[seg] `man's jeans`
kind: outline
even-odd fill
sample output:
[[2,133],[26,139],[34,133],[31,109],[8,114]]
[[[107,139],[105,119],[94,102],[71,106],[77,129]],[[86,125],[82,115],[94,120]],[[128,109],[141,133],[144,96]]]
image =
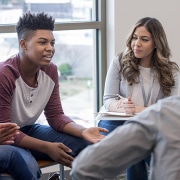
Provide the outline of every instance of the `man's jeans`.
[[[80,151],[86,147],[89,143],[83,139],[81,138],[66,134],[66,133],[56,131],[56,130],[51,127],[47,125],[43,125],[35,124],[34,125],[26,126],[20,129],[21,131],[30,136],[38,139],[50,142],[60,142],[62,143],[71,149],[72,151],[71,155],[74,157],[78,155]],[[30,151],[35,158],[36,159],[38,159],[51,160],[49,156],[40,152],[39,152],[31,150]]]
[[[9,166],[13,166],[12,167],[11,172],[9,169],[7,172],[14,176],[12,177],[17,177],[13,179],[16,179],[37,180],[36,176],[37,177],[39,178],[41,173],[36,161],[35,159],[36,159],[51,160],[51,158],[47,155],[40,152],[35,151],[31,150],[24,150],[24,149],[6,145],[6,147],[9,147],[11,153],[11,157],[7,157],[7,150],[3,150],[2,146],[0,146],[0,156],[2,156],[6,157],[6,159],[0,158],[1,167],[0,168],[1,172],[3,172],[11,167],[7,167]],[[36,124],[32,125],[26,126],[20,129],[21,131],[30,136],[38,139],[50,142],[60,142],[69,147],[72,151],[71,155],[74,157],[78,155],[80,151],[90,144],[86,141],[84,139],[80,138],[60,132],[56,131],[56,130],[49,126],[43,125]],[[9,180],[5,176],[3,180]],[[36,158],[34,159],[32,156],[32,154]],[[17,176],[18,175],[16,174],[21,175],[21,177]],[[28,162],[28,166],[26,163],[24,162]],[[2,154],[4,151],[4,155]],[[33,179],[32,177],[33,174]]]
[[31,180],[37,180],[40,178],[41,172],[38,165],[36,161],[29,151],[26,150],[21,148],[10,145],[0,145],[0,173],[6,173],[4,172],[11,174],[12,177],[6,176],[0,176],[0,179],[3,180],[11,180],[13,179],[18,180],[22,179]]

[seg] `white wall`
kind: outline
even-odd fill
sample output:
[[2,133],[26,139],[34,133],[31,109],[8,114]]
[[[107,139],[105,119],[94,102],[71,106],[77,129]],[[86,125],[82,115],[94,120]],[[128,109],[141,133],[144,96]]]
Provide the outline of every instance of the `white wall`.
[[107,52],[107,57],[108,65],[115,54],[124,50],[126,38],[133,25],[141,18],[148,16],[156,18],[161,22],[165,30],[167,37],[172,53],[172,59],[180,65],[180,0],[148,0],[150,1],[144,0],[106,0],[107,4]]

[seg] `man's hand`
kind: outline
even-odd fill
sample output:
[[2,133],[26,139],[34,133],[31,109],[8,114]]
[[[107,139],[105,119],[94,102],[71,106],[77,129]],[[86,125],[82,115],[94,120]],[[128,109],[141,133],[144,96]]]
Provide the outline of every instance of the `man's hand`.
[[93,127],[86,129],[82,131],[82,137],[88,141],[92,143],[94,143],[98,142],[105,137],[105,136],[100,133],[103,132],[108,132],[108,130],[104,128],[98,127]]
[[12,123],[0,123],[0,143],[1,145],[5,145],[14,143],[14,137],[18,134],[19,134],[18,130],[19,128],[20,127],[16,125],[18,124]]
[[71,168],[72,161],[75,159],[70,155],[72,151],[71,149],[66,146],[62,143],[55,143],[47,142],[47,148],[46,153],[55,161],[66,166]]

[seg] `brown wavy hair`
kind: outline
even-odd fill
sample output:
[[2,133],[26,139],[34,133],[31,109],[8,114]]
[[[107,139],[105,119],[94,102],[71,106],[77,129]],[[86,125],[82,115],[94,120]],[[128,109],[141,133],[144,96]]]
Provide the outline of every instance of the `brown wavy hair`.
[[120,72],[128,82],[130,86],[134,83],[139,83],[139,76],[140,72],[138,67],[140,60],[134,56],[133,50],[131,48],[131,43],[133,35],[135,31],[138,27],[144,26],[151,35],[154,42],[155,47],[151,62],[151,67],[153,67],[156,72],[157,77],[162,91],[164,95],[165,96],[169,96],[171,93],[171,87],[175,85],[175,81],[173,75],[173,70],[176,70],[175,69],[179,71],[179,69],[178,65],[174,62],[170,61],[171,53],[166,36],[165,32],[162,25],[157,19],[149,17],[145,17],[145,18],[140,19],[134,26],[132,31],[127,39],[126,44],[127,48],[126,49],[123,53],[121,59],[120,57],[121,70]]

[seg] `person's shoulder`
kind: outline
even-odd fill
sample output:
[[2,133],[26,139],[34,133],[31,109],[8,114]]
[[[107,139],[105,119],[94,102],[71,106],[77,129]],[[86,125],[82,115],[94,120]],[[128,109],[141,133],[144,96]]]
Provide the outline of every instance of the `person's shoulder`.
[[175,65],[172,67],[172,72],[175,73],[179,73],[180,71],[179,67]]
[[17,57],[10,57],[9,59],[5,60],[6,61],[0,63],[0,80],[1,84],[10,84],[11,81],[12,84],[10,85],[14,84],[14,82],[18,79],[20,75],[18,67]]
[[113,57],[112,63],[119,67],[120,66],[120,62],[122,58],[123,52],[115,54],[114,59]]
[[57,65],[53,62],[50,62],[49,66],[54,67],[58,68],[57,67]]
[[45,71],[50,71],[48,70],[52,71],[50,70],[56,70],[57,69],[57,65],[52,62],[50,62],[50,64],[48,66],[40,68]]
[[121,53],[116,53],[115,55],[115,59],[116,58],[120,60],[122,58],[123,54],[123,52],[119,52]]
[[46,74],[51,77],[51,78],[56,76],[58,72],[57,67],[57,65],[52,62],[47,66],[45,67],[41,67],[41,70]]
[[173,60],[169,60],[168,62],[168,66],[172,69],[172,72],[176,72],[174,73],[179,72],[180,72],[180,68],[178,64],[174,61]]
[[47,74],[51,73],[52,72],[57,70],[57,66],[53,63],[51,61],[49,65],[44,67],[44,66],[39,68],[41,69],[41,70]]
[[18,65],[17,61],[18,61],[17,55],[14,55],[12,56],[6,60],[1,62],[0,63],[0,73],[9,73],[13,71],[14,72],[18,71]]

